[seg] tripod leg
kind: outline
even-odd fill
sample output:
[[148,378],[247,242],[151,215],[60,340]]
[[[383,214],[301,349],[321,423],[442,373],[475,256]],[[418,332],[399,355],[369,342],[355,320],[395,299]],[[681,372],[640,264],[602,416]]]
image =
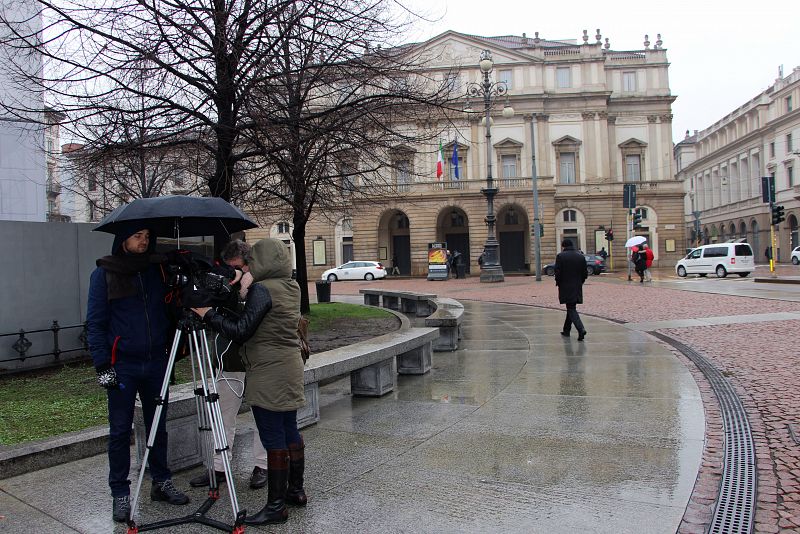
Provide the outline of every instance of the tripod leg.
[[236,519],[239,515],[239,506],[231,469],[227,440],[222,419],[215,382],[207,379],[213,372],[213,364],[210,353],[205,329],[200,329],[198,334],[195,330],[191,334],[191,343],[197,351],[198,357],[198,362],[205,401],[203,411],[210,425],[214,443],[214,450],[221,455],[225,475],[233,514]]
[[129,523],[133,524],[138,505],[141,488],[144,477],[146,467],[148,462],[150,450],[153,446],[160,421],[162,416],[165,399],[167,394],[170,379],[174,365],[180,341],[181,331],[179,328],[175,333],[171,350],[170,351],[167,365],[155,412],[150,426],[150,430],[140,468],[139,475],[131,502],[131,507]]

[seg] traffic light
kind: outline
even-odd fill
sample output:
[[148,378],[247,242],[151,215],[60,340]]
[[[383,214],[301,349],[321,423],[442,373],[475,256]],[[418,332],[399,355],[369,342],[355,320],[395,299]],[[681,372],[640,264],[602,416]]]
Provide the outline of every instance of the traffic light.
[[612,228],[605,231],[605,237],[606,241],[613,241],[614,237]]
[[640,210],[636,209],[633,213],[633,228],[636,229],[640,228],[642,225],[642,214]]
[[539,237],[543,237],[544,235],[544,224],[540,223],[539,226]]
[[784,206],[780,205],[772,205],[772,224],[777,225],[784,221],[785,219]]

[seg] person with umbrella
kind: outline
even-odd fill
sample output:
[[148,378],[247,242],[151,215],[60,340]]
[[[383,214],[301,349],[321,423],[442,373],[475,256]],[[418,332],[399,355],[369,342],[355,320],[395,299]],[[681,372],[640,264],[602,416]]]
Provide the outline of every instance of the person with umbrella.
[[640,279],[640,284],[644,282],[647,258],[646,257],[646,253],[637,246],[633,246],[631,249],[631,260],[634,265],[635,272],[639,275]]
[[582,304],[582,286],[587,277],[587,271],[585,257],[576,250],[571,240],[565,239],[562,243],[562,252],[556,256],[555,267],[555,282],[558,287],[559,303],[566,305],[566,316],[561,335],[566,337],[570,335],[571,326],[574,324],[579,334],[578,341],[583,341],[587,333],[577,311],[577,304]]
[[[99,385],[107,389],[109,430],[108,446],[109,472],[108,480],[113,499],[112,518],[118,522],[128,521],[131,511],[130,496],[130,440],[137,392],[141,401],[146,430],[149,436],[168,362],[169,322],[165,303],[166,287],[157,256],[153,256],[156,239],[142,221],[128,221],[117,226],[111,255],[97,259],[97,267],[91,275],[88,296],[87,320],[88,342]],[[148,463],[152,480],[151,499],[175,505],[186,505],[190,499],[173,485],[167,461],[167,446],[166,415],[159,420]]]

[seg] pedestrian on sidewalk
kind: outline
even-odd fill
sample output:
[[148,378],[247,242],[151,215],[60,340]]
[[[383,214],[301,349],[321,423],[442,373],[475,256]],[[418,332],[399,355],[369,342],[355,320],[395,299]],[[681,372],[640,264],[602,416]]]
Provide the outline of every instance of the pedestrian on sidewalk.
[[582,286],[587,277],[587,268],[584,256],[575,249],[572,241],[565,239],[562,243],[562,252],[556,256],[555,267],[555,282],[558,287],[559,303],[566,305],[566,316],[563,328],[561,332],[562,336],[569,337],[572,325],[574,324],[579,334],[578,341],[583,341],[587,333],[580,318],[576,306],[583,303]]
[[[166,284],[155,251],[155,236],[140,224],[134,222],[117,234],[112,245],[112,254],[97,260],[97,267],[91,275],[88,295],[87,322],[88,342],[99,385],[106,389],[108,400],[109,435],[108,439],[109,481],[112,497],[112,517],[115,522],[126,522],[130,515],[130,441],[137,393],[141,401],[147,436],[151,434],[151,427],[167,369],[170,323],[165,302]],[[165,403],[148,459],[152,480],[151,499],[177,505],[189,504],[189,498],[173,485],[167,459],[168,442]]]
[[399,264],[399,262],[398,257],[396,253],[393,253],[391,263],[391,275],[400,275]]
[[654,254],[651,248],[646,244],[643,245],[645,256],[645,269],[644,273],[645,277],[645,281],[652,282],[652,274],[650,269],[654,260]]
[[267,502],[261,510],[244,518],[246,524],[255,525],[282,523],[288,519],[287,505],[306,506],[307,498],[303,487],[304,473],[304,440],[297,427],[297,410],[305,405],[303,374],[303,362],[297,330],[300,317],[300,289],[296,281],[291,279],[291,261],[284,242],[273,238],[264,238],[253,245],[249,266],[254,282],[249,289],[243,312],[237,319],[228,318],[210,308],[191,308],[213,329],[241,344],[247,379],[246,398],[251,407],[262,444],[267,451],[268,471],[268,491]]
[[[220,334],[213,342],[215,362],[221,361],[221,368],[215,382],[219,405],[228,448],[226,452],[230,462],[234,445],[237,416],[242,403],[245,385],[245,368],[240,356],[240,345]],[[223,275],[232,280],[231,285],[238,290],[231,292],[228,302],[223,306],[218,307],[218,311],[230,317],[236,317],[243,311],[245,299],[253,279],[249,271],[251,249],[250,245],[241,240],[236,239],[228,243],[221,252],[221,259],[225,265],[218,267],[229,269]],[[253,441],[253,456],[254,464],[249,483],[251,489],[262,489],[267,483],[267,454],[256,431]],[[213,467],[217,484],[225,482],[224,464],[220,453],[215,451],[213,459]],[[193,487],[210,486],[210,473],[207,471],[191,479],[188,484]]]
[[631,260],[634,265],[635,272],[639,275],[640,279],[640,283],[644,283],[644,274],[646,267],[646,255],[644,251],[639,249],[639,247],[634,246],[631,250]]

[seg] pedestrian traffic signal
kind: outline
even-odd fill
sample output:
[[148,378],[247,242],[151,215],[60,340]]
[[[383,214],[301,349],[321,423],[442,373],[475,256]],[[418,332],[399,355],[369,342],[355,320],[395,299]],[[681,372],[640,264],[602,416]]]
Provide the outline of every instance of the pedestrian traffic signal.
[[606,241],[613,241],[614,238],[612,229],[606,230],[605,237]]
[[772,224],[777,225],[784,221],[785,219],[784,206],[780,205],[772,205]]
[[642,214],[640,210],[636,209],[633,214],[633,228],[636,229],[641,228],[642,224]]
[[543,237],[544,235],[544,224],[540,223],[539,226],[539,237]]

